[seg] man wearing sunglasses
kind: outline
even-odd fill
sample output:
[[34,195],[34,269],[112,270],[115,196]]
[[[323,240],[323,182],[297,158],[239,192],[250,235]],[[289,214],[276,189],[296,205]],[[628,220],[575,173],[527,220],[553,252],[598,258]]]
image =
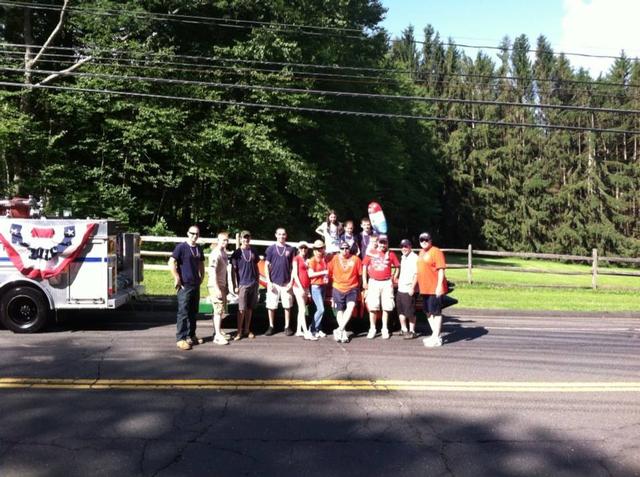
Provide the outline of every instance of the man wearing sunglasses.
[[177,314],[177,330],[176,337],[178,350],[190,350],[194,344],[200,344],[204,341],[196,336],[196,317],[198,312],[200,295],[200,286],[204,278],[204,252],[201,246],[196,243],[199,237],[199,229],[195,224],[188,228],[186,241],[181,243],[176,246],[169,260],[169,265],[174,281],[174,286],[177,292],[178,309]]
[[418,257],[417,268],[418,285],[420,293],[423,298],[423,311],[427,315],[429,324],[432,330],[432,335],[424,339],[423,342],[426,347],[437,347],[442,345],[442,340],[440,336],[442,321],[442,300],[447,291],[447,284],[445,278],[445,274],[446,264],[443,252],[438,248],[432,245],[432,238],[429,233],[424,232],[419,237],[421,250]]
[[356,304],[358,298],[360,278],[362,271],[362,260],[357,256],[350,254],[350,245],[343,240],[340,244],[340,252],[332,258],[328,266],[329,276],[333,283],[332,299],[334,307],[336,311],[338,326],[334,331],[334,339],[339,342],[346,343],[349,341],[345,328],[350,319]]

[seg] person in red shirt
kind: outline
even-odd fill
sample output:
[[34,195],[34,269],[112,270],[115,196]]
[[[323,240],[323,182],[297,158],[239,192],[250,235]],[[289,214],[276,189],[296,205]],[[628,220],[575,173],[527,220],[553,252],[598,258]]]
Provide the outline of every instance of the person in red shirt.
[[388,251],[388,239],[386,235],[379,235],[378,240],[378,246],[376,250],[371,250],[365,257],[363,263],[363,288],[366,292],[366,302],[370,317],[370,327],[367,338],[372,340],[376,334],[376,323],[382,309],[382,327],[381,331],[383,339],[387,339],[391,336],[388,327],[388,314],[395,309],[394,294],[394,284],[397,280],[400,264],[395,253]]
[[343,240],[340,244],[340,253],[332,258],[328,265],[329,277],[333,284],[332,299],[334,307],[336,311],[338,326],[333,332],[335,341],[346,343],[349,341],[345,328],[350,319],[356,304],[358,298],[360,278],[362,271],[362,262],[359,257],[350,255],[350,245]]
[[309,247],[307,242],[303,241],[298,244],[298,255],[294,256],[292,269],[293,293],[298,307],[297,326],[296,336],[304,337],[307,340],[317,340],[318,338],[312,334],[307,327],[306,318],[306,308],[307,304],[310,300],[310,289],[311,283],[308,272],[308,267],[306,258]]
[[445,278],[445,274],[446,264],[443,252],[438,248],[432,245],[432,238],[429,233],[425,232],[420,235],[419,239],[421,248],[418,259],[417,266],[417,274],[419,291],[423,298],[423,310],[427,316],[429,324],[432,330],[432,335],[424,339],[423,342],[426,347],[437,347],[442,345],[442,340],[440,336],[442,321],[442,299],[447,291],[447,284]]

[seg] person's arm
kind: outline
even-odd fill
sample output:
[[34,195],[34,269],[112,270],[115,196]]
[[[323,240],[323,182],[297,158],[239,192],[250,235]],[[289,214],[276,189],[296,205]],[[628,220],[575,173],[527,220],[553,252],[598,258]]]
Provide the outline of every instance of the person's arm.
[[310,258],[307,262],[308,270],[308,274],[310,278],[314,278],[320,276],[328,275],[328,271],[327,269],[319,271],[314,270],[314,269],[311,265],[312,262]]
[[438,269],[438,275],[437,284],[435,292],[436,296],[440,296],[443,295],[443,289],[445,273],[445,269],[441,268],[442,269]]
[[239,290],[239,273],[237,259],[237,255],[235,251],[231,256],[230,262],[231,270],[231,287],[235,294],[237,294]]
[[172,256],[171,256],[168,263],[170,270],[174,280],[174,287],[176,290],[182,288],[182,284],[180,276],[178,272],[178,263],[176,259]]
[[393,257],[392,262],[394,263],[391,263],[393,271],[392,276],[392,282],[397,286],[400,268],[400,264],[398,259],[395,253],[391,252]]
[[209,272],[212,276],[213,280],[210,279],[211,287],[215,298],[222,298],[223,294],[218,281],[217,269],[220,265],[217,254],[213,251],[210,256],[210,268]]
[[415,292],[418,281],[417,268],[417,260],[413,260],[412,265],[411,264],[413,274],[412,281],[412,285],[409,294],[411,297]]
[[368,286],[368,275],[367,270],[368,272],[368,267],[365,265],[363,265],[362,268],[362,286],[363,290],[367,290]]
[[296,257],[295,259],[294,257],[294,262],[292,267],[292,271],[291,282],[289,283],[294,283],[301,289],[303,288],[299,279],[299,272],[298,268],[299,266],[299,262]]
[[316,233],[323,237],[323,240],[325,236],[326,222],[322,222],[315,230],[315,234]]

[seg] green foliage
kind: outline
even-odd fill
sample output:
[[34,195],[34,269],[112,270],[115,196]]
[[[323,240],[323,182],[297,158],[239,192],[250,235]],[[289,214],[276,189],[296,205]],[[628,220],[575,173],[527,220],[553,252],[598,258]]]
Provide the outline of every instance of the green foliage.
[[[608,254],[637,254],[640,249],[640,165],[638,135],[602,134],[439,121],[369,118],[272,109],[269,105],[498,121],[639,130],[638,114],[615,114],[539,108],[540,103],[640,110],[640,65],[622,54],[605,76],[595,81],[583,70],[575,71],[566,57],[555,54],[544,36],[537,39],[533,58],[528,37],[503,38],[496,61],[482,52],[472,59],[452,41],[444,42],[431,24],[423,28],[424,42],[417,45],[412,26],[392,43],[379,25],[385,10],[378,0],[281,1],[201,0],[83,0],[76,2],[54,44],[76,49],[73,57],[45,56],[28,75],[2,71],[0,79],[36,84],[52,71],[61,71],[89,47],[94,58],[77,70],[90,75],[57,77],[52,85],[131,92],[158,97],[138,97],[75,91],[0,90],[0,194],[23,193],[46,196],[48,211],[72,209],[76,216],[110,216],[140,231],[152,228],[182,234],[187,225],[200,222],[203,233],[248,228],[256,235],[270,236],[277,226],[286,226],[292,237],[309,236],[330,207],[343,219],[360,220],[372,199],[383,203],[393,240],[431,230],[440,244],[519,250],[589,253],[594,246]],[[8,8],[0,32],[3,43],[26,43],[25,16],[30,14],[33,44],[43,44],[57,23],[57,12]],[[311,94],[309,90],[346,91],[529,104],[530,109],[510,105],[388,100]],[[166,13],[258,21],[264,24],[230,28],[212,23],[187,23],[143,14]],[[357,29],[346,34],[329,31],[315,36],[277,26],[282,23]],[[23,56],[1,53],[0,62],[11,68],[24,68]],[[304,67],[313,64],[364,67],[368,72]],[[296,93],[250,88],[246,85],[297,88]],[[242,60],[242,62],[189,60],[184,56]],[[190,102],[166,97],[199,98],[223,103]],[[178,80],[173,83],[135,79],[127,76]],[[193,81],[239,86],[234,88],[197,84]]]

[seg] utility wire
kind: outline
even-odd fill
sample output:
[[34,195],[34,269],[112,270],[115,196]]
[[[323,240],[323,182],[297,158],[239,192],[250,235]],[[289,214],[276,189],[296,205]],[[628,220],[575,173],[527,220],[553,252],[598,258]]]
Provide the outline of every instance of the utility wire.
[[[253,28],[253,26],[243,25],[239,23],[251,24],[255,26],[264,26],[275,27],[278,31],[303,34],[307,35],[330,36],[348,39],[367,40],[372,38],[362,35],[358,36],[352,35],[335,35],[324,32],[310,32],[299,29],[315,29],[339,31],[356,31],[362,34],[362,30],[337,27],[326,27],[314,25],[306,25],[271,22],[263,22],[248,20],[238,20],[218,17],[178,15],[149,12],[135,12],[123,9],[104,10],[100,9],[89,9],[81,7],[67,7],[71,11],[84,12],[106,16],[118,16],[122,14],[128,14],[133,16],[187,23],[194,24],[214,24],[218,26],[233,28]],[[47,10],[60,11],[60,7],[29,2],[14,2],[0,1],[0,5],[10,7],[31,8],[37,10]],[[514,47],[507,47],[467,44],[452,42],[439,42],[440,45],[464,48],[496,50],[505,51],[514,51]],[[589,58],[614,59],[622,59],[621,56],[594,54],[578,52],[548,51],[556,56],[575,56]],[[390,41],[425,45],[428,42],[413,39],[408,42],[402,38],[395,38]],[[536,53],[538,49],[522,50],[529,53]]]
[[[463,73],[440,71],[425,71],[418,69],[402,69],[348,66],[344,65],[326,65],[307,63],[273,61],[217,57],[176,54],[171,54],[172,57],[200,61],[210,61],[228,63],[259,64],[264,65],[339,70],[373,72],[392,74],[408,74],[414,77],[427,76],[462,77],[479,78],[483,79],[525,82],[543,82],[577,84],[582,84],[598,86],[610,86],[636,88],[640,88],[640,84],[634,83],[620,83],[591,80],[578,80],[554,78],[523,77],[504,75],[489,75],[469,73]],[[52,49],[88,52],[92,53],[100,49],[88,47],[48,47]],[[6,46],[23,48],[28,47],[41,48],[41,45],[32,45],[12,43],[5,43]],[[131,55],[130,51],[106,48],[104,52],[110,52],[116,54]],[[168,54],[156,52],[149,52],[145,55],[164,57]],[[375,76],[368,76],[372,78],[380,78]]]
[[474,119],[416,115],[343,110],[278,105],[267,103],[256,103],[177,96],[91,88],[68,87],[47,85],[35,85],[20,83],[0,81],[0,86],[6,86],[24,89],[42,89],[115,95],[146,98],[175,100],[220,105],[288,111],[306,112],[377,118],[389,118],[449,122],[471,124],[482,124],[508,127],[533,128],[552,130],[564,130],[582,132],[592,132],[637,135],[640,131],[574,126],[551,124],[521,123],[501,121],[480,120]]
[[[396,95],[342,91],[336,91],[269,86],[265,85],[252,85],[177,79],[127,75],[118,75],[103,73],[88,73],[74,72],[61,73],[61,76],[70,76],[92,78],[100,78],[117,80],[136,81],[155,83],[174,84],[211,87],[227,89],[235,89],[265,91],[280,93],[303,94],[322,96],[360,98],[425,102],[432,103],[454,103],[470,105],[520,107],[538,109],[545,109],[622,114],[640,114],[640,110],[613,108],[603,108],[575,105],[560,105],[540,103],[527,103],[491,100],[481,100],[435,97]],[[60,72],[53,70],[30,70],[23,68],[14,68],[0,67],[0,71],[21,73],[30,72],[34,74],[56,74]]]

